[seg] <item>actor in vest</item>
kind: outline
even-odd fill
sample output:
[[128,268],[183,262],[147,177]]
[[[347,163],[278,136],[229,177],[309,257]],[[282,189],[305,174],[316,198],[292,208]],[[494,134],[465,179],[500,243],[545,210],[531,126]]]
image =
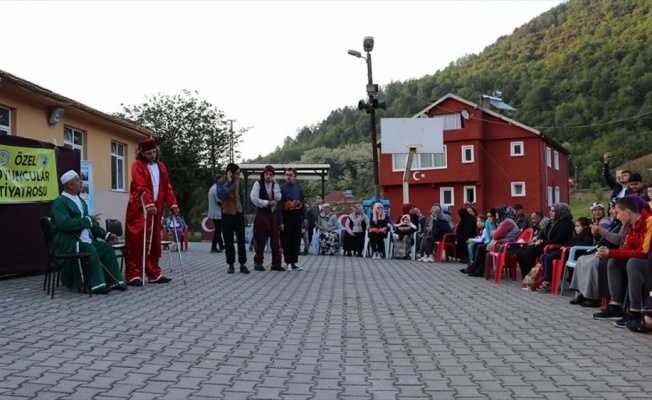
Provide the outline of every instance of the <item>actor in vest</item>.
[[[63,192],[53,201],[51,213],[51,226],[54,237],[55,253],[72,253],[81,252],[89,254],[88,263],[91,293],[98,294],[107,294],[113,289],[126,290],[127,288],[121,274],[118,262],[113,248],[110,243],[117,243],[117,237],[101,228],[98,223],[100,214],[89,215],[87,203],[78,196],[82,189],[82,181],[75,171],[71,170],[61,176],[60,180],[63,186]],[[61,270],[61,283],[70,289],[77,289],[83,286],[83,278],[81,274],[81,261],[77,260],[58,259],[57,263]],[[105,239],[99,242],[96,237]]]
[[244,190],[240,180],[240,170],[238,165],[234,163],[229,163],[226,168],[226,173],[224,177],[216,183],[217,195],[222,202],[222,224],[225,246],[226,259],[228,266],[227,274],[234,274],[235,255],[234,236],[235,233],[237,243],[238,255],[238,262],[240,265],[240,272],[246,274],[250,272],[246,266],[247,258],[246,254],[245,221],[246,200],[244,196]]
[[281,199],[281,193],[280,188],[274,178],[274,168],[270,165],[266,165],[261,173],[260,180],[255,182],[250,193],[250,198],[252,202],[256,207],[256,211],[254,227],[254,237],[257,243],[256,252],[254,259],[254,269],[258,271],[265,271],[263,264],[264,258],[264,252],[267,240],[269,239],[272,253],[272,260],[270,269],[277,271],[284,271],[285,269],[281,267],[280,237],[278,214],[278,203]]
[[280,227],[282,238],[282,243],[285,262],[287,271],[298,270],[304,269],[298,265],[298,258],[303,234],[307,226],[307,217],[304,192],[301,186],[295,182],[296,180],[297,171],[293,168],[286,168],[285,175],[286,183],[281,186],[281,203],[282,211],[280,215]]

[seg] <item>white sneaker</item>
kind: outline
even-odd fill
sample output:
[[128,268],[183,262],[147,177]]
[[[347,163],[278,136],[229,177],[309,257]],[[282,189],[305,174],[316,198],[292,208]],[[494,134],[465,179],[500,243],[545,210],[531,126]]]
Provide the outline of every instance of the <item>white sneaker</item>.
[[286,271],[292,271],[292,266],[291,264],[287,264],[286,269]]
[[297,264],[294,264],[293,267],[293,269],[295,269],[299,271],[303,271],[301,270],[305,269]]
[[372,259],[378,259],[378,253],[376,252],[374,252]]
[[428,263],[432,263],[436,261],[433,258],[427,257],[422,261]]

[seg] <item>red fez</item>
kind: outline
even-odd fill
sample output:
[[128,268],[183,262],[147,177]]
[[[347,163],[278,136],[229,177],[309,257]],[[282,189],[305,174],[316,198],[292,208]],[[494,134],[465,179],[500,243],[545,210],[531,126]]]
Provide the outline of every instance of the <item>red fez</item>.
[[275,172],[275,171],[272,165],[265,165],[263,169],[263,173],[267,172],[271,172],[273,175]]
[[157,146],[155,140],[151,138],[148,138],[141,140],[139,146],[140,150],[144,152],[152,150],[157,149]]

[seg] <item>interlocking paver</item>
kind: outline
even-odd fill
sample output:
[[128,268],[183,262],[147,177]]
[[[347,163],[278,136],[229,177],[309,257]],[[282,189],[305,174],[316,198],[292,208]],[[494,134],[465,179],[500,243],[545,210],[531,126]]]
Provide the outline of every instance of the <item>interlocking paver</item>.
[[187,284],[183,284],[177,258],[171,272],[164,256],[161,264],[174,281],[167,285],[152,285],[92,298],[59,288],[53,301],[41,291],[42,276],[0,280],[0,399],[216,399],[403,399],[652,399],[647,382],[652,381],[652,336],[631,333],[590,317],[591,312],[568,304],[569,298],[521,291],[517,282],[505,279],[498,286],[492,282],[459,274],[459,263],[425,264],[415,262],[342,257],[302,256],[303,271],[227,275],[223,254],[209,253],[209,243],[190,243],[190,252],[184,254]]

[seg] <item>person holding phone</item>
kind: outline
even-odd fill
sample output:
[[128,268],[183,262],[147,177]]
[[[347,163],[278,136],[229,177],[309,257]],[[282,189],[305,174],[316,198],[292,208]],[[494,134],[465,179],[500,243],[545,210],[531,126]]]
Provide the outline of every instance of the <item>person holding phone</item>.
[[235,270],[235,256],[234,233],[236,237],[238,254],[238,262],[240,265],[240,273],[249,274],[250,272],[246,266],[247,260],[246,249],[245,226],[246,201],[243,187],[240,181],[240,169],[238,165],[234,163],[229,163],[226,168],[226,174],[216,184],[217,197],[222,201],[222,225],[224,238],[226,259],[228,265],[227,274],[234,274]]

